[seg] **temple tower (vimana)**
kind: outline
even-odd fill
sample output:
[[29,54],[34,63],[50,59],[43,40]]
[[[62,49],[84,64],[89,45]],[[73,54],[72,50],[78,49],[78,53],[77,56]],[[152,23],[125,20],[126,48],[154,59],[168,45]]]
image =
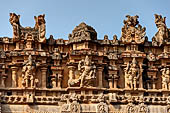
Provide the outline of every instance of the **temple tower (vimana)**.
[[141,25],[138,20],[139,16],[133,16],[127,15],[121,30],[121,36],[119,39],[115,34],[110,41],[106,34],[102,40],[97,39],[97,33],[94,28],[84,23],[81,23],[75,27],[71,34],[68,35],[68,40],[60,39],[51,35],[47,39],[46,34],[46,26],[45,15],[34,16],[35,24],[34,28],[28,27],[23,27],[20,23],[20,15],[11,12],[9,22],[11,23],[13,30],[13,37],[0,37],[0,113],[170,113],[170,29],[167,28],[165,21],[165,17],[155,14],[155,23],[158,30],[153,37],[152,41],[148,41],[145,30],[147,29]]

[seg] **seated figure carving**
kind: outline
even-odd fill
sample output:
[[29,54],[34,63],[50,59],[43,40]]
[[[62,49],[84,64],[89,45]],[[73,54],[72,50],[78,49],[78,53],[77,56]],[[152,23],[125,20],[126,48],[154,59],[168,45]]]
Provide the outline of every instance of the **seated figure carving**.
[[[74,74],[72,73],[69,73],[69,78],[70,76],[68,83],[69,86],[75,86],[77,84],[81,87],[87,86],[91,86],[92,84],[92,83],[96,77],[96,66],[92,64],[91,60],[87,55],[84,61],[84,59],[80,61],[79,62],[78,66],[78,70],[80,74],[80,76],[76,79]],[[73,72],[73,70],[71,71]]]
[[153,38],[153,41],[154,39],[157,43],[157,46],[161,46],[163,43],[167,41],[169,34],[169,32],[165,22],[166,18],[167,17],[163,17],[160,15],[155,14],[155,23],[158,30],[158,31]]

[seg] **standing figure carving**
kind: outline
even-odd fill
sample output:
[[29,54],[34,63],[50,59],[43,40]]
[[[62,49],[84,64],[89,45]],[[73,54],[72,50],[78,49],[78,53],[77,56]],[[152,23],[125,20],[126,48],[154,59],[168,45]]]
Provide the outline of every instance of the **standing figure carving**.
[[162,89],[168,90],[169,88],[170,90],[170,72],[169,68],[164,68],[160,71],[162,71]]
[[163,17],[160,15],[155,14],[155,23],[158,30],[158,31],[153,38],[155,38],[155,42],[156,41],[158,46],[161,46],[168,38],[168,36],[169,32],[165,22],[166,18],[167,17]]
[[125,88],[129,88],[134,89],[132,88],[137,88],[137,82],[139,79],[140,75],[139,70],[139,66],[138,68],[137,63],[134,57],[131,64],[128,63],[126,68],[125,69]]
[[20,26],[21,28],[19,20],[20,19],[20,15],[16,15],[15,13],[10,13],[10,19],[9,20],[13,28],[13,40],[19,40],[20,36],[19,38],[20,34]]
[[31,86],[31,88],[35,87],[38,82],[38,79],[35,79],[35,72],[36,66],[35,62],[33,62],[31,54],[30,56],[29,54],[28,61],[25,62],[23,67],[22,70],[22,75],[23,79],[22,84],[24,87],[28,87]]
[[39,17],[34,16],[35,21],[36,23],[35,22],[35,27],[34,27],[37,31],[38,29],[39,35],[38,40],[40,43],[44,43],[46,40],[45,36],[46,32],[46,27],[45,22],[46,24],[45,19],[45,15],[44,14],[42,15],[37,16]]

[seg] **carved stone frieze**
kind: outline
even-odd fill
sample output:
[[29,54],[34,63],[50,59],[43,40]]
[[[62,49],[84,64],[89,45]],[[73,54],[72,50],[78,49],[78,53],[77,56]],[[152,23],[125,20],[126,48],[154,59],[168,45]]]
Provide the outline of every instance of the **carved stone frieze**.
[[84,23],[77,25],[67,39],[58,38],[51,35],[46,40],[46,26],[45,15],[35,16],[35,27],[22,27],[20,23],[20,16],[14,13],[10,13],[10,24],[12,25],[13,35],[11,38],[7,37],[0,37],[0,108],[0,112],[5,113],[169,113],[170,109],[170,56],[170,47],[169,30],[165,22],[165,17],[159,15],[155,15],[155,23],[158,31],[152,39],[152,41],[148,40],[150,37],[145,36],[145,27],[140,26],[138,19],[138,15],[134,16],[126,15],[127,19],[124,22],[120,39],[116,34],[111,40],[108,35],[104,35],[104,39],[98,39],[96,30],[92,27]]

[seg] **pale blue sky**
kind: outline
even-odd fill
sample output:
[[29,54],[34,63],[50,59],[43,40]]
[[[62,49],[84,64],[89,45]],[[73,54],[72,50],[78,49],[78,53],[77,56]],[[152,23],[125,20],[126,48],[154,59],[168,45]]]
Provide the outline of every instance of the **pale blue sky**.
[[1,0],[0,4],[1,4],[0,10],[1,14],[0,29],[0,35],[1,37],[5,36],[12,37],[12,28],[9,22],[9,12],[13,12],[21,15],[20,21],[21,25],[25,27],[28,26],[33,27],[35,23],[34,16],[41,14],[45,14],[47,32],[46,35],[47,39],[52,34],[56,39],[61,38],[68,39],[68,34],[71,33],[75,26],[82,22],[84,22],[89,25],[93,27],[97,31],[98,35],[98,39],[102,39],[106,33],[109,37],[109,39],[113,39],[112,38],[115,33],[119,38],[121,35],[121,29],[123,25],[123,20],[125,19],[125,15],[129,14],[130,15],[139,15],[139,20],[141,25],[146,27],[146,34],[150,40],[157,31],[154,21],[154,13],[161,14],[167,17],[166,20],[167,26],[170,26],[170,0]]

